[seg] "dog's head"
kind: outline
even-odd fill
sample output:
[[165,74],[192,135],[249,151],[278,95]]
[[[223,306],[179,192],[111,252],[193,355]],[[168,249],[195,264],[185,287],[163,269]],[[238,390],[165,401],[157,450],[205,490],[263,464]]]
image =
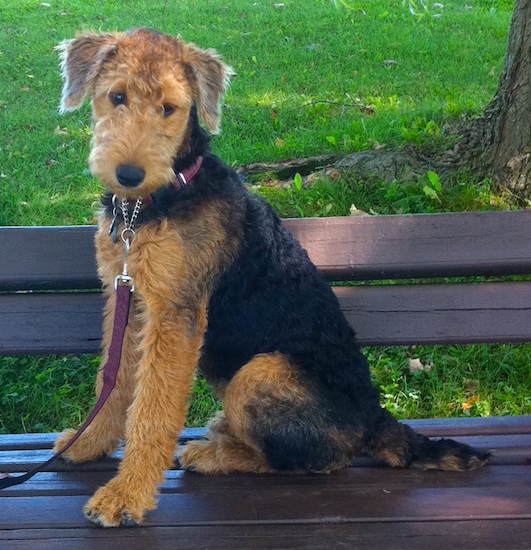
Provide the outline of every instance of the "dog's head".
[[196,104],[201,121],[213,133],[219,132],[222,96],[233,73],[230,67],[225,65],[214,50],[203,50],[194,45],[148,29],[136,29],[125,33],[105,34],[85,33],[72,40],[63,41],[57,48],[61,53],[64,84],[60,107],[61,112],[74,110],[80,107],[86,98],[91,97],[94,117],[94,135],[89,161],[92,172],[99,177],[108,188],[119,196],[137,197],[151,193],[172,181],[175,176],[173,168],[175,157],[188,151],[190,133],[189,123],[191,107]]

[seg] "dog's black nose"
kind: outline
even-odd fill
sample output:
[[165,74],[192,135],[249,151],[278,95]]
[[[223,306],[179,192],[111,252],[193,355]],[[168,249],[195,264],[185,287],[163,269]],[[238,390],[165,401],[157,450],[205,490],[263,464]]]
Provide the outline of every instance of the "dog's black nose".
[[145,170],[138,166],[125,164],[117,166],[116,171],[116,178],[120,184],[126,187],[135,187],[139,185],[143,180],[145,176]]

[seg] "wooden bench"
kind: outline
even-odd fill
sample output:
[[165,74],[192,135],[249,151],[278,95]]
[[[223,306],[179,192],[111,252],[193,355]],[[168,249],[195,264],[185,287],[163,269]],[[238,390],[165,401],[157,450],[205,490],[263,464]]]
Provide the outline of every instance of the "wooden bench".
[[[326,476],[269,476],[235,475],[211,478],[175,469],[167,473],[158,508],[140,528],[100,529],[82,517],[81,507],[95,489],[112,477],[121,454],[76,467],[60,461],[25,484],[0,492],[0,548],[64,549],[109,547],[114,549],[153,548],[160,549],[393,548],[525,549],[531,545],[531,416],[512,417],[409,421],[416,430],[431,436],[449,436],[495,452],[489,466],[469,473],[423,472],[385,468],[361,456],[348,469]],[[531,341],[531,280],[506,280],[511,275],[531,275],[531,212],[502,212],[291,220],[284,221],[330,281],[370,281],[378,283],[334,287],[346,315],[356,329],[362,345],[458,344]],[[99,353],[102,298],[95,269],[93,245],[94,227],[0,228],[0,355]],[[49,457],[55,434],[0,435],[0,472],[22,472]],[[184,430],[181,440],[202,437],[204,430]],[[401,284],[404,279],[423,279],[422,284]],[[441,278],[480,278],[465,282]]]

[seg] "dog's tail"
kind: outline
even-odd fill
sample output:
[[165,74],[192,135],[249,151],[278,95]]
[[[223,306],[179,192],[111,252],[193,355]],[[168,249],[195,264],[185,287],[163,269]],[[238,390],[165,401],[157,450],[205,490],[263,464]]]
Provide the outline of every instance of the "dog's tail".
[[490,452],[478,450],[468,445],[449,439],[441,439],[433,440],[412,430],[409,426],[398,422],[388,411],[382,409],[382,414],[377,420],[366,440],[366,452],[392,466],[399,467],[412,467],[425,470],[431,469],[453,471],[463,471],[472,470],[485,464],[490,456]]

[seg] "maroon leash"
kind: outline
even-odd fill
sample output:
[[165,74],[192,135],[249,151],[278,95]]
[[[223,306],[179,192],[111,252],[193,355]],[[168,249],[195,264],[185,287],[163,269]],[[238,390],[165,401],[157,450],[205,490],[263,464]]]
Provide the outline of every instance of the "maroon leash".
[[132,287],[127,280],[122,285],[117,277],[116,300],[116,306],[114,319],[113,332],[108,354],[108,359],[103,369],[103,386],[96,404],[87,419],[67,445],[45,462],[26,473],[15,477],[8,476],[0,478],[0,489],[18,485],[28,480],[38,473],[45,470],[48,466],[70,448],[84,432],[105,404],[115,385],[120,364],[124,336],[128,321],[128,316],[132,291]]
[[[85,431],[105,404],[115,386],[120,363],[125,332],[128,322],[128,317],[132,292],[134,291],[133,279],[128,275],[127,263],[131,240],[135,235],[134,226],[142,204],[149,204],[153,202],[153,197],[149,195],[141,199],[137,199],[136,205],[130,218],[129,216],[127,199],[122,199],[122,212],[124,229],[120,235],[125,245],[123,273],[117,277],[115,282],[116,296],[116,301],[113,331],[106,364],[103,368],[103,385],[96,404],[86,420],[66,446],[45,462],[24,474],[12,477],[7,474],[0,474],[0,490],[9,487],[23,483],[45,469],[71,447]],[[203,158],[199,156],[195,165],[183,173],[179,173],[171,185],[174,190],[179,191],[185,187],[201,168]],[[115,206],[109,234],[115,239],[115,232],[117,225],[117,207]]]

